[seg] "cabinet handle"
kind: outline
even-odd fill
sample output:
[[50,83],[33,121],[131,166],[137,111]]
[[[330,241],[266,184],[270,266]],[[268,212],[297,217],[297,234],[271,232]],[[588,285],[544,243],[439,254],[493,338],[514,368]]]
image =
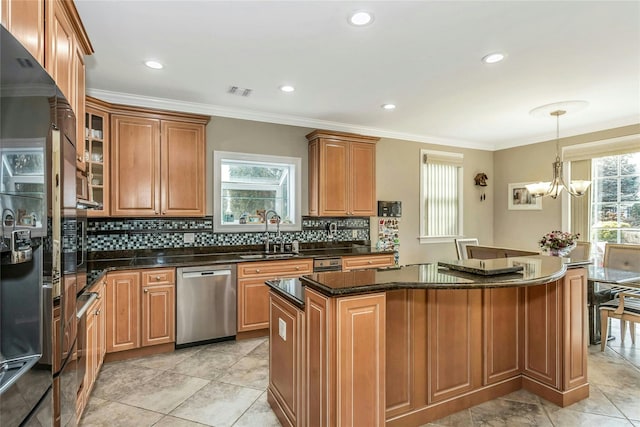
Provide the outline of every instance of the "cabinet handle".
[[299,271],[301,269],[299,268],[301,267],[297,266],[294,268]]
[[372,260],[370,260],[369,259],[368,264],[372,264]]
[[260,273],[261,270],[260,269],[256,269],[256,273]]
[[150,291],[148,289],[144,289],[144,293],[148,293]]
[[159,281],[161,280],[161,277],[160,276],[156,276],[156,280]]
[[95,314],[96,316],[100,314],[100,309],[96,310]]

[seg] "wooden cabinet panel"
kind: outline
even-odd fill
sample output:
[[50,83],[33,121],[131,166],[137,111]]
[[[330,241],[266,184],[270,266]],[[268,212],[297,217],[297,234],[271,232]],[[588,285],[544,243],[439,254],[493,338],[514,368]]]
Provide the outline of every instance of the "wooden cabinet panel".
[[380,255],[352,256],[342,257],[342,271],[348,271],[361,269],[389,267],[394,265],[394,254],[384,254]]
[[337,359],[336,367],[337,401],[337,425],[364,426],[384,426],[385,411],[385,293],[337,299],[336,349]]
[[1,5],[2,9],[2,23],[7,29],[29,52],[43,67],[45,63],[44,59],[45,27],[45,0],[3,0]]
[[309,215],[326,216],[345,216],[349,215],[372,216],[376,214],[375,167],[375,144],[378,138],[338,132],[315,131],[307,135],[309,143]]
[[332,141],[322,141],[320,144],[320,156],[321,162],[319,167],[320,171],[320,211],[322,216],[332,216],[347,215],[349,207],[348,197],[349,191],[348,169],[349,165],[349,146],[347,142]]
[[412,408],[412,394],[414,369],[413,362],[414,349],[413,324],[413,305],[411,300],[412,290],[398,290],[386,292],[386,323],[385,327],[386,339],[386,417],[388,418],[401,413],[405,413]]
[[[270,296],[270,322],[278,327],[271,328],[269,339],[270,346],[269,369],[269,391],[277,401],[289,424],[293,426],[302,425],[301,414],[304,396],[302,392],[303,346],[304,339],[303,337],[304,313],[282,298],[271,291]],[[280,327],[282,323],[284,327],[282,332]]]
[[457,290],[428,290],[429,310],[428,318],[429,336],[429,402],[433,403],[464,394],[478,387],[482,382],[482,344],[481,340],[482,332],[482,297],[481,290]]
[[238,264],[238,271],[237,269],[238,278],[265,277],[296,277],[302,275],[311,273],[313,263],[312,259],[297,259],[299,260],[276,261],[260,262],[242,263]]
[[85,153],[87,164],[87,176],[89,191],[89,199],[102,205],[102,209],[92,209],[87,211],[88,217],[102,217],[109,216],[110,212],[110,136],[110,123],[109,114],[103,102],[94,98],[86,97],[85,124]]
[[47,31],[46,64],[46,69],[52,77],[72,107],[74,107],[74,96],[75,94],[72,63],[74,59],[74,34],[72,26],[61,0],[52,0],[47,3],[47,23],[46,27]]
[[107,352],[113,352],[127,350],[140,347],[140,277],[138,272],[122,272],[120,273],[109,273],[107,280],[106,299],[107,321],[106,329],[107,345]]
[[376,147],[374,144],[352,143],[350,149],[350,162],[349,166],[350,174],[350,201],[349,214],[359,216],[373,216],[377,214],[376,198],[375,151]]
[[79,170],[86,172],[87,167],[84,153],[86,149],[85,140],[85,94],[86,90],[85,85],[85,63],[84,52],[80,44],[74,39],[74,49],[73,68],[74,76],[73,80],[74,94],[74,102],[73,106],[76,117],[76,165]]
[[161,163],[161,186],[162,214],[177,216],[195,216],[204,215],[205,211],[205,125],[171,121],[162,121]]
[[553,282],[545,285],[526,287],[524,291],[525,295],[525,342],[524,367],[526,375],[555,388],[559,385],[559,368],[556,362],[558,358],[560,331],[562,320],[560,311],[562,306],[561,293],[558,288],[558,282]]
[[497,288],[495,289],[487,289],[483,290],[484,342],[484,384],[492,384],[520,374],[522,370],[523,328],[524,317],[523,300],[523,288]]
[[141,345],[146,346],[174,342],[175,340],[175,284],[168,285],[151,285],[143,286],[142,305],[142,340]]
[[172,268],[168,269],[161,269],[143,270],[141,271],[142,283],[143,286],[171,285],[175,285],[176,280],[175,269]]
[[564,278],[562,302],[563,301],[563,346],[564,351],[563,360],[563,389],[571,389],[587,383],[587,358],[589,342],[588,337],[588,316],[586,312],[587,302],[587,272],[585,268],[568,269]]
[[160,163],[159,142],[160,120],[120,115],[111,115],[112,137],[111,163],[112,167],[112,188],[111,213],[115,216],[129,216],[142,215],[147,216],[160,214]]

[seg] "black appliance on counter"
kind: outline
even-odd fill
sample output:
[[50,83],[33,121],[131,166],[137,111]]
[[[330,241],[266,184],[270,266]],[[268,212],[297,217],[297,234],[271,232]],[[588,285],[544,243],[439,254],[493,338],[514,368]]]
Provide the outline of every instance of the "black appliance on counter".
[[[51,78],[39,64],[5,28],[0,25],[0,204],[2,232],[0,248],[3,255],[0,267],[0,426],[76,426],[76,403],[79,379],[77,373],[78,368],[76,298],[86,283],[86,274],[78,276],[78,270],[86,267],[86,223],[79,225],[76,201],[76,174],[75,119],[72,109]],[[17,231],[28,230],[31,236],[32,259],[17,262],[22,257],[4,257],[7,236]]]

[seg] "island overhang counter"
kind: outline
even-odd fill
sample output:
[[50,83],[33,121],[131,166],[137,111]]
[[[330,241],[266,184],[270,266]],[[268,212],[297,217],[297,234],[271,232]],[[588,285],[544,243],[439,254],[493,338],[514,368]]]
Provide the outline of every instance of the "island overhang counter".
[[440,268],[433,264],[409,266],[395,269],[318,273],[298,279],[284,279],[270,282],[270,373],[268,400],[284,426],[418,426],[480,403],[524,388],[562,407],[588,397],[587,358],[586,269],[579,267],[569,269],[560,257],[530,256],[499,261],[522,266],[522,272],[485,276]]

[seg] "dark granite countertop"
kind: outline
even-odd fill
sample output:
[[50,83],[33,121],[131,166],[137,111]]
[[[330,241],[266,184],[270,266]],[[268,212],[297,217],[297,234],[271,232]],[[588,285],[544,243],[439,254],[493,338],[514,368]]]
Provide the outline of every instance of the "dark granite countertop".
[[300,309],[304,309],[304,287],[299,278],[284,278],[282,279],[269,280],[264,283],[280,295]]
[[148,268],[179,267],[209,265],[248,262],[330,257],[383,254],[394,253],[390,251],[378,251],[366,245],[353,245],[348,247],[328,248],[318,248],[302,250],[297,254],[270,254],[266,256],[258,257],[264,253],[256,251],[236,252],[222,252],[217,248],[212,248],[208,251],[203,248],[176,250],[158,250],[98,252],[90,254],[89,260],[87,264],[88,271],[92,276],[92,282],[99,280],[103,274],[109,271]]
[[300,278],[303,284],[327,296],[342,296],[354,294],[377,292],[400,289],[476,289],[506,287],[520,287],[544,284],[562,278],[568,268],[563,258],[539,255],[532,256],[507,258],[503,260],[521,265],[524,269],[519,272],[487,276],[462,272],[440,267],[434,264],[409,265],[404,267],[373,270],[364,270],[345,272],[330,272],[316,273]]

